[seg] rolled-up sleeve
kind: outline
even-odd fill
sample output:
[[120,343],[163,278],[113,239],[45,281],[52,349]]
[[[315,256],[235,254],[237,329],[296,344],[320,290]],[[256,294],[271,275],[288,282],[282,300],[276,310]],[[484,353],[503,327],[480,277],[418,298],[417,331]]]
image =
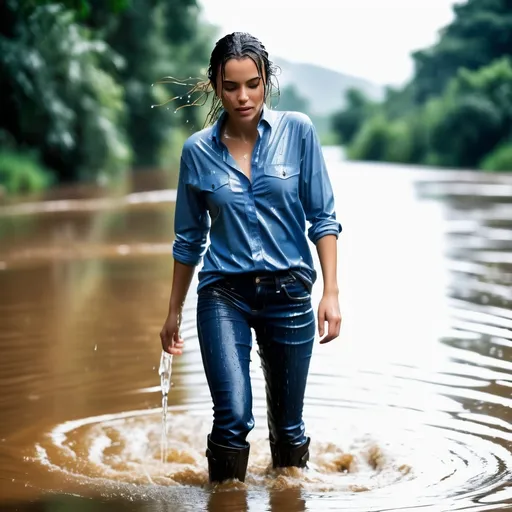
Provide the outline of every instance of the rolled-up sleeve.
[[321,237],[332,234],[337,237],[342,230],[341,225],[336,218],[334,195],[319,140],[314,125],[309,121],[305,127],[305,133],[302,141],[301,164],[301,200],[307,221],[311,224],[308,230],[308,237],[315,245]]
[[194,266],[198,265],[205,251],[207,242],[207,237],[210,225],[210,219],[206,207],[198,189],[191,182],[191,171],[183,156],[181,158],[176,202],[174,227],[175,235],[175,239],[173,245],[173,256],[177,261],[186,265]]

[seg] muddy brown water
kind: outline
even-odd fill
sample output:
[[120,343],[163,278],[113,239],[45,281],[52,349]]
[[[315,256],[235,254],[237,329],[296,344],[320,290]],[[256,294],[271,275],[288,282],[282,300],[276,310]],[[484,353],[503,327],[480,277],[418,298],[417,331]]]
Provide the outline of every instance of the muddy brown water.
[[[325,346],[315,345],[305,404],[306,429],[312,438],[310,467],[305,473],[289,470],[270,472],[263,381],[257,354],[253,352],[252,369],[256,427],[249,437],[252,446],[246,485],[228,484],[212,490],[208,484],[204,448],[212,413],[195,330],[195,282],[185,305],[183,334],[187,344],[184,356],[174,358],[168,417],[169,427],[167,461],[161,464],[161,398],[158,373],[160,350],[158,334],[165,316],[172,275],[173,189],[135,188],[115,197],[86,196],[0,206],[0,511],[132,510],[137,511],[373,511],[418,509],[432,511],[512,509],[512,176],[343,162],[334,148],[325,148],[344,232],[339,243],[340,298],[344,320],[340,338]],[[321,278],[314,287],[315,304],[321,291]]]

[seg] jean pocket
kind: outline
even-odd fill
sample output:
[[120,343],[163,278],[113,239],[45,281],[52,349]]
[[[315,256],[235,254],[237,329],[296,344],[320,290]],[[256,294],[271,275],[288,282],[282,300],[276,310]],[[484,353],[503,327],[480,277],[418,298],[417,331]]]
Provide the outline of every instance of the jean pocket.
[[283,292],[288,299],[293,302],[304,302],[309,300],[311,296],[308,290],[304,284],[301,280],[296,279],[292,282],[288,283],[284,283],[281,288]]
[[305,272],[305,271],[298,269],[294,269],[290,272],[296,280],[301,281],[310,295],[311,295],[313,287],[313,282],[311,278]]

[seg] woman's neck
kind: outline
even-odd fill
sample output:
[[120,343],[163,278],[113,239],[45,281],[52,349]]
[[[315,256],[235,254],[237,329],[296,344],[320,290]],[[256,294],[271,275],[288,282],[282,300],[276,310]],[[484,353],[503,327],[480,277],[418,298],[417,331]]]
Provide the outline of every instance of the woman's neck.
[[228,116],[225,123],[223,131],[225,137],[229,139],[229,138],[239,140],[246,142],[254,141],[257,137],[257,128],[260,117],[258,115],[252,123],[236,123]]

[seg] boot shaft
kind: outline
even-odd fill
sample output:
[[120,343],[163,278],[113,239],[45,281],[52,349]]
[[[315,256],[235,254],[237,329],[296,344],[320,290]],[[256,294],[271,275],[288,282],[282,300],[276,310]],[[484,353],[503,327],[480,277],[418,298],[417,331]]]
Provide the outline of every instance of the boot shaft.
[[293,446],[288,444],[270,443],[270,446],[272,458],[273,468],[282,467],[294,467],[303,468],[307,467],[307,463],[309,460],[309,451],[310,439],[309,436],[301,446]]
[[245,448],[240,449],[223,446],[213,442],[208,434],[207,441],[207,445],[206,456],[208,460],[209,480],[212,483],[222,482],[229,479],[237,479],[244,483],[247,468],[250,449],[249,445]]

